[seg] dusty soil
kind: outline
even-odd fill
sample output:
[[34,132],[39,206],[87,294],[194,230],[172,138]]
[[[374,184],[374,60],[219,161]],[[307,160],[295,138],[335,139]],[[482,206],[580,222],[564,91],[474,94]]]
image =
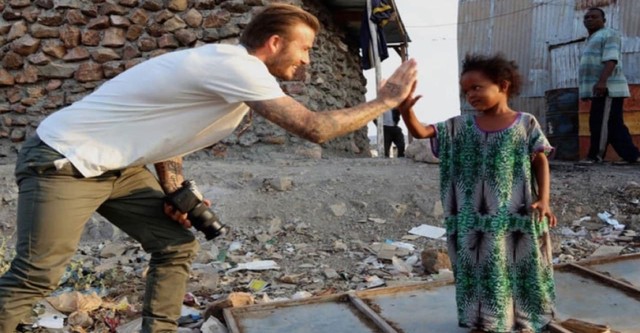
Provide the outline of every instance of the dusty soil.
[[[402,241],[415,245],[418,260],[422,249],[445,247],[442,241],[420,237],[416,239],[403,239],[411,228],[424,224],[441,226],[442,209],[439,200],[438,165],[416,162],[410,159],[351,158],[339,157],[310,158],[304,154],[274,151],[260,154],[248,151],[215,158],[203,152],[185,160],[185,175],[197,181],[202,192],[211,199],[220,218],[232,231],[226,236],[208,242],[199,234],[203,254],[197,260],[196,267],[211,266],[217,268],[214,281],[203,282],[203,276],[195,274],[189,286],[205,303],[233,291],[247,291],[247,283],[254,279],[261,279],[272,285],[263,292],[253,292],[258,297],[289,297],[297,292],[305,291],[315,295],[364,288],[368,276],[377,275],[390,283],[433,278],[423,272],[418,261],[410,277],[366,262],[374,253],[372,246],[375,242]],[[607,211],[628,228],[640,232],[640,166],[616,166],[608,164],[585,167],[566,162],[552,161],[552,205],[561,225],[554,230],[555,237],[554,256],[564,260],[576,260],[589,256],[597,246],[617,242],[592,236],[590,241],[570,242],[561,231],[582,217],[591,216],[592,222],[601,223],[596,214]],[[17,193],[12,174],[13,166],[10,161],[0,166],[0,230],[5,239],[13,235]],[[135,244],[116,231],[104,227],[109,224],[95,217],[87,228],[79,256],[91,256],[91,251],[98,252],[110,243]],[[238,263],[252,260],[274,260],[281,269],[257,272],[248,271],[225,274],[226,270]],[[626,242],[624,252],[638,252],[637,237],[634,242]],[[131,280],[141,286],[142,275],[136,267]],[[132,291],[112,290],[111,296],[123,295]],[[133,296],[142,288],[134,288],[129,302],[140,301]],[[143,261],[129,265],[145,265]],[[4,257],[10,257],[10,249]]]

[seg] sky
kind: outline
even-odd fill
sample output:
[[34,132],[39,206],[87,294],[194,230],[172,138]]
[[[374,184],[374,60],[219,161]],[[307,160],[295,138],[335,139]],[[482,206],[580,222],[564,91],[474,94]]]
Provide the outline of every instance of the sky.
[[[458,87],[457,30],[457,18],[458,0],[423,1],[413,0],[395,0],[398,11],[411,40],[408,47],[409,58],[415,58],[418,63],[418,85],[415,94],[423,96],[414,109],[419,120],[425,123],[439,122],[460,114],[460,105]],[[389,57],[381,63],[382,67],[382,78],[388,78],[401,63],[400,58],[394,49],[389,49]],[[367,82],[366,100],[374,99],[376,95],[375,68],[364,71]],[[369,126],[369,136],[376,136],[376,126],[371,122]],[[404,134],[408,134],[405,126],[401,122]]]

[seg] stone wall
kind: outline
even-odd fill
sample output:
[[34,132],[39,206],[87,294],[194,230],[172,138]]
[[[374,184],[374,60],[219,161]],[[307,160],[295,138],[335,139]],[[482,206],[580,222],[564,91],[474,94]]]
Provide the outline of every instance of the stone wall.
[[[14,155],[21,142],[33,132],[41,120],[49,114],[82,98],[108,79],[145,60],[177,49],[200,46],[206,43],[236,43],[242,29],[258,9],[270,1],[261,0],[0,0],[0,157]],[[331,12],[317,0],[292,0],[286,2],[299,5],[318,16],[323,26],[311,55],[312,64],[293,81],[281,82],[286,92],[313,110],[320,111],[355,105],[364,101],[365,81],[359,67],[357,46],[345,38],[345,32],[335,24]],[[295,146],[305,143],[255,114],[245,120],[246,131],[238,131],[217,145],[216,152],[223,152],[240,147],[256,147],[264,145]],[[369,156],[366,127],[359,131],[324,144],[324,150]]]

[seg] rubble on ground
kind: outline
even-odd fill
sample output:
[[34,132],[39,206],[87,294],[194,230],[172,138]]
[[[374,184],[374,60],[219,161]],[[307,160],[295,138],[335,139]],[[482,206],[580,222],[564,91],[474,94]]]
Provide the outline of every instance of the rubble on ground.
[[[255,214],[251,223],[233,225],[229,234],[208,242],[196,231],[202,248],[193,264],[184,300],[179,332],[227,332],[221,310],[227,307],[297,299],[375,288],[451,278],[452,274],[441,223],[442,205],[437,199],[427,206],[419,196],[424,192],[436,198],[439,192],[429,184],[416,184],[388,201],[369,200],[365,195],[337,197],[341,186],[370,188],[377,185],[373,179],[370,183],[356,185],[338,174],[318,181],[308,179],[313,174],[303,169],[316,164],[302,161],[302,169],[266,176],[240,170],[235,171],[235,178],[214,178],[229,187],[220,191],[250,191],[261,198],[272,198],[297,205],[314,198],[325,219],[335,224],[345,224],[333,230],[316,218],[307,218],[305,210],[287,211],[291,215],[262,213]],[[95,217],[87,227],[81,244],[57,290],[35,308],[30,324],[34,332],[50,326],[52,332],[61,328],[70,332],[136,332],[141,324],[141,300],[149,257],[138,244],[104,221]],[[555,263],[572,262],[595,257],[640,252],[640,185],[632,180],[607,187],[594,185],[592,195],[579,195],[572,182],[577,172],[588,173],[593,171],[569,170],[556,170],[552,196],[554,209],[562,222],[552,231]],[[0,223],[0,272],[5,271],[13,253],[8,238],[11,220],[3,219]],[[15,209],[17,194],[15,187],[8,186],[0,191],[1,207]],[[386,173],[412,162],[397,161],[370,161],[372,169],[388,168]],[[437,165],[418,170],[415,177],[421,177],[423,172],[437,173]],[[358,165],[325,162],[331,167],[348,167],[358,171]],[[201,186],[215,197],[215,188]],[[230,203],[221,202],[222,208],[230,208]],[[267,206],[275,211],[284,207]],[[382,184],[385,189],[394,190],[391,186]]]

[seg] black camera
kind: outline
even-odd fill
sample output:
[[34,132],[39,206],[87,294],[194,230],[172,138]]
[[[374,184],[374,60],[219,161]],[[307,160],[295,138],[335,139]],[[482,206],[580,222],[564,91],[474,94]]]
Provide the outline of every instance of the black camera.
[[216,215],[203,201],[203,196],[197,188],[193,180],[185,180],[179,189],[172,193],[166,196],[166,201],[179,211],[187,213],[192,225],[198,230],[204,233],[207,240],[226,234],[227,230],[226,226],[221,223]]

